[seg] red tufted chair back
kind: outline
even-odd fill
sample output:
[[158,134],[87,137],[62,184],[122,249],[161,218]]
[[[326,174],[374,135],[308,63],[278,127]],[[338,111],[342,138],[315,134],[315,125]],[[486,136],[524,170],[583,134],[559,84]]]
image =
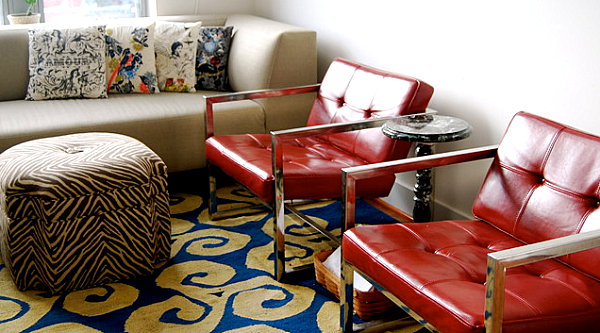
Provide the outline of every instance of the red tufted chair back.
[[[433,93],[433,87],[415,78],[390,73],[337,58],[330,65],[323,80],[317,97],[313,105],[307,125],[309,126],[409,114],[413,113],[424,112]],[[363,130],[330,135],[324,139],[343,150],[354,153],[370,163],[402,158],[406,156],[410,147],[410,143],[391,139],[383,135],[380,128],[372,128]]]
[[[515,116],[507,130],[473,207],[473,213],[478,218],[492,224],[526,243],[531,243],[573,234],[600,229],[600,138],[527,113],[520,113]],[[600,280],[600,265],[595,264],[600,256],[600,249],[594,249],[559,258],[564,262]]]

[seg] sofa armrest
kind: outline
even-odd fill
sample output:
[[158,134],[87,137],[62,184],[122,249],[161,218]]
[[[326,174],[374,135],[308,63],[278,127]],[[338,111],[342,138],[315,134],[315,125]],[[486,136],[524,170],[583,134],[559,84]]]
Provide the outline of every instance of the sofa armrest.
[[312,84],[316,83],[317,75],[316,31],[252,15],[229,15],[224,25],[234,26],[234,36],[232,40],[228,62],[228,70],[231,87],[235,91],[243,91]]
[[[228,72],[230,84],[233,91],[242,91],[278,88],[313,84],[317,83],[317,60],[316,31],[252,15],[229,15],[225,24],[234,27],[234,36],[232,40],[228,62]],[[256,100],[263,108],[265,113],[266,131],[298,127],[305,125],[314,97],[308,95],[289,96],[277,99],[264,99]]]
[[485,320],[486,333],[494,332],[493,333],[501,332],[503,315],[506,269],[577,252],[586,250],[600,246],[600,230],[597,230],[588,232],[566,236],[536,243],[529,244],[488,254],[486,283]]
[[267,89],[239,92],[205,96],[204,97],[206,106],[205,113],[205,117],[206,139],[214,135],[214,117],[213,104],[236,101],[248,99],[248,100],[295,95],[309,93],[318,91],[320,84],[314,84],[303,86],[291,87],[276,89]]

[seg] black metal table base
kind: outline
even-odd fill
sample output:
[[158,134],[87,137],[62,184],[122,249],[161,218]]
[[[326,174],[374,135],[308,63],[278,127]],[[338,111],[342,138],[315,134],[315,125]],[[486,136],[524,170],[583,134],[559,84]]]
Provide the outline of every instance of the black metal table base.
[[[448,142],[460,140],[467,138],[471,132],[471,126],[464,120],[454,117],[437,115],[437,113],[424,113],[398,117],[385,123],[382,127],[383,134],[394,139],[407,141],[416,143],[415,154],[417,157],[430,155],[433,154],[433,145],[437,143]],[[416,176],[416,183],[414,187],[414,198],[413,218],[414,222],[426,222],[431,221],[432,215],[431,199],[432,187],[432,169],[422,169],[417,171]]]
[[[432,212],[431,205],[432,181],[432,169],[428,168],[426,169],[419,169],[416,173],[416,181],[413,192],[414,192],[414,197],[413,218],[414,222],[424,222],[431,221]],[[417,157],[431,155],[433,154],[433,145],[418,143],[416,146],[415,153]]]

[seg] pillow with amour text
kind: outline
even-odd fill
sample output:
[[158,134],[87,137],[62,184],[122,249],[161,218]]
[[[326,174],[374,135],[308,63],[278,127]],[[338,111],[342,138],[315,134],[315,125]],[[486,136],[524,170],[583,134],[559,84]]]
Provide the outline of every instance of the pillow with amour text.
[[28,30],[29,38],[29,72],[30,78],[25,100],[38,100],[76,98],[106,98],[105,61],[105,25],[79,28],[57,29],[32,29]]

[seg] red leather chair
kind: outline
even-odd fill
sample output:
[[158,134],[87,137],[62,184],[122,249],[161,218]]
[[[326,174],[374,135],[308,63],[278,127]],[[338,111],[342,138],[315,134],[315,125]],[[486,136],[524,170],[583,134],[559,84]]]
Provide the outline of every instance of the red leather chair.
[[[420,80],[379,70],[338,58],[332,62],[319,88],[319,85],[270,91],[262,91],[207,98],[207,124],[212,127],[212,103],[247,98],[259,98],[318,91],[306,128],[278,131],[266,134],[220,135],[209,137],[206,141],[206,157],[210,168],[215,165],[246,188],[274,211],[275,278],[279,280],[285,272],[284,227],[284,208],[297,213],[290,205],[283,206],[284,199],[324,199],[341,198],[341,168],[406,157],[411,144],[390,139],[383,135],[379,128],[368,128],[378,126],[390,117],[420,112],[424,112],[433,93],[433,88]],[[387,195],[394,181],[393,175],[383,176],[377,185],[365,186],[359,194],[366,197],[377,197]],[[215,179],[211,174],[209,204],[209,211],[212,217],[218,212],[215,197]],[[338,239],[315,224],[311,224],[328,237],[340,243]],[[207,133],[212,134],[212,130],[208,128]]]
[[355,182],[369,176],[451,164],[490,157],[494,159],[473,206],[475,220],[355,226],[345,232],[342,243],[342,272],[345,285],[341,293],[341,320],[345,332],[351,329],[353,269],[365,275],[391,299],[431,329],[443,332],[600,332],[600,229],[600,138],[527,113],[518,113],[511,122],[499,146],[448,153],[370,166],[347,168],[343,171],[348,185],[345,195],[347,209],[346,224],[352,226],[353,214],[350,204],[353,200]]

